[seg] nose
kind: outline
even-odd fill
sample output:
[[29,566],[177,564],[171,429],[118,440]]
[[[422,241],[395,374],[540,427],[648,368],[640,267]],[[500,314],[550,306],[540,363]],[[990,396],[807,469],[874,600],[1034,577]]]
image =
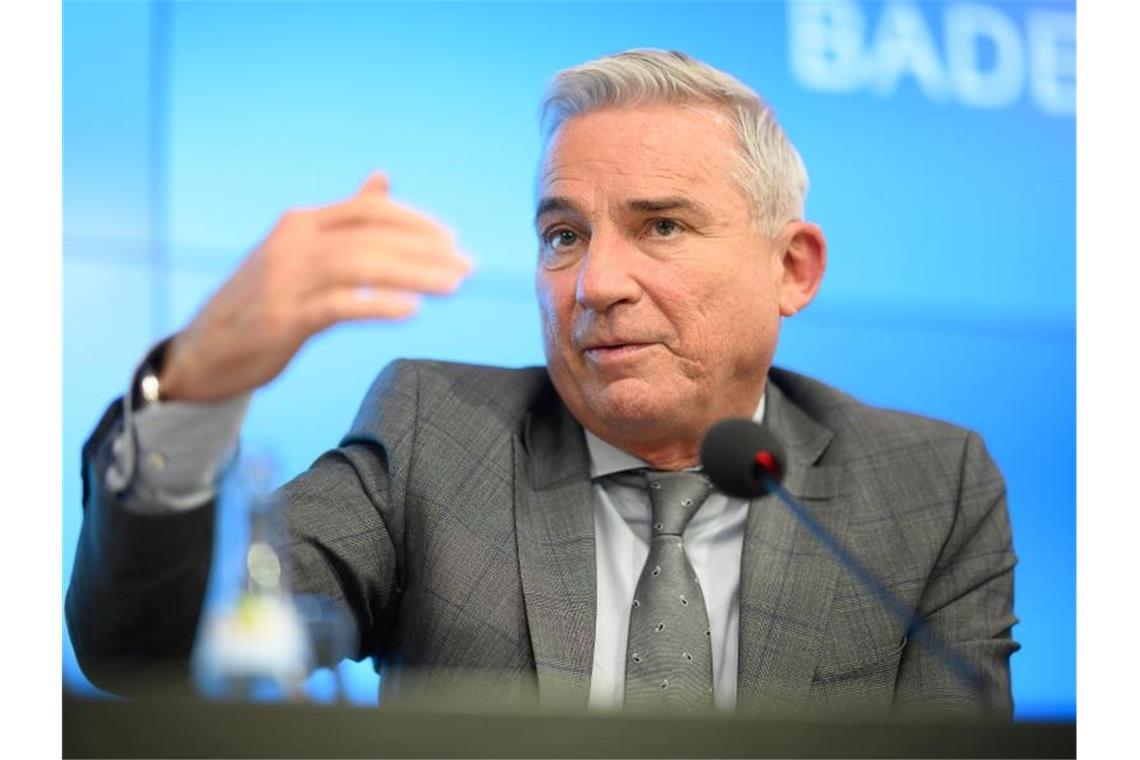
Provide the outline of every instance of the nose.
[[634,245],[615,232],[602,232],[595,230],[585,256],[581,260],[576,286],[576,300],[581,306],[596,312],[602,312],[619,303],[632,303],[638,300],[642,292],[641,286],[635,276],[637,261],[637,251]]

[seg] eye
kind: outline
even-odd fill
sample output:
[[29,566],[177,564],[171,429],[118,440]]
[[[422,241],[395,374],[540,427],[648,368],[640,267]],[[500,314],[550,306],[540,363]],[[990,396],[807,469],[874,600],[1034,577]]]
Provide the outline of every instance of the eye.
[[554,250],[560,250],[574,245],[579,239],[577,233],[568,229],[563,228],[550,231],[543,237],[547,246]]
[[652,221],[650,228],[651,234],[659,238],[672,238],[677,236],[682,230],[681,224],[671,219],[657,219]]
[[560,268],[573,262],[586,246],[586,240],[581,234],[568,227],[560,226],[552,226],[541,234],[540,256],[546,268]]

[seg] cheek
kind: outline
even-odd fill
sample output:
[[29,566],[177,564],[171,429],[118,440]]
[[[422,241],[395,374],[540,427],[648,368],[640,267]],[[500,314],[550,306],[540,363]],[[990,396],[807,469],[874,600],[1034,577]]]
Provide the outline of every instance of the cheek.
[[565,290],[565,278],[562,272],[550,272],[540,268],[536,274],[536,293],[548,358],[553,358],[568,342],[573,301],[572,297],[568,299]]
[[758,267],[726,268],[715,277],[691,277],[688,281],[694,285],[672,301],[682,308],[675,310],[678,324],[704,355],[725,358],[730,354],[739,353],[739,347],[766,343],[779,320],[777,294],[768,280],[769,272]]

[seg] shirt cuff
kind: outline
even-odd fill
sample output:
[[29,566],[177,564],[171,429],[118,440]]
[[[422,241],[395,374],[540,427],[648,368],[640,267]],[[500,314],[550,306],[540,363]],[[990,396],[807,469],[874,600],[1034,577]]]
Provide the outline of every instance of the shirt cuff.
[[149,406],[124,416],[124,426],[112,444],[110,462],[106,472],[106,484],[114,491],[126,492],[124,503],[132,512],[156,514],[183,511],[204,505],[216,496],[218,475],[236,455],[240,430],[251,398],[247,393],[219,403],[202,403],[169,401]]

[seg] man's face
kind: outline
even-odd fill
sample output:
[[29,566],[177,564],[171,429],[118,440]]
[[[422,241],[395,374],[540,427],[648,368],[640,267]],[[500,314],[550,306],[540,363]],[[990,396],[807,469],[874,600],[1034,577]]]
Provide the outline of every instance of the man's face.
[[663,436],[699,438],[712,423],[725,416],[751,416],[760,397],[778,338],[781,267],[778,245],[760,233],[753,221],[749,200],[733,179],[736,139],[724,116],[710,109],[669,106],[644,106],[600,111],[572,118],[554,135],[541,168],[536,226],[540,241],[537,286],[549,372],[559,394],[577,419],[599,436],[626,448],[651,445]]

